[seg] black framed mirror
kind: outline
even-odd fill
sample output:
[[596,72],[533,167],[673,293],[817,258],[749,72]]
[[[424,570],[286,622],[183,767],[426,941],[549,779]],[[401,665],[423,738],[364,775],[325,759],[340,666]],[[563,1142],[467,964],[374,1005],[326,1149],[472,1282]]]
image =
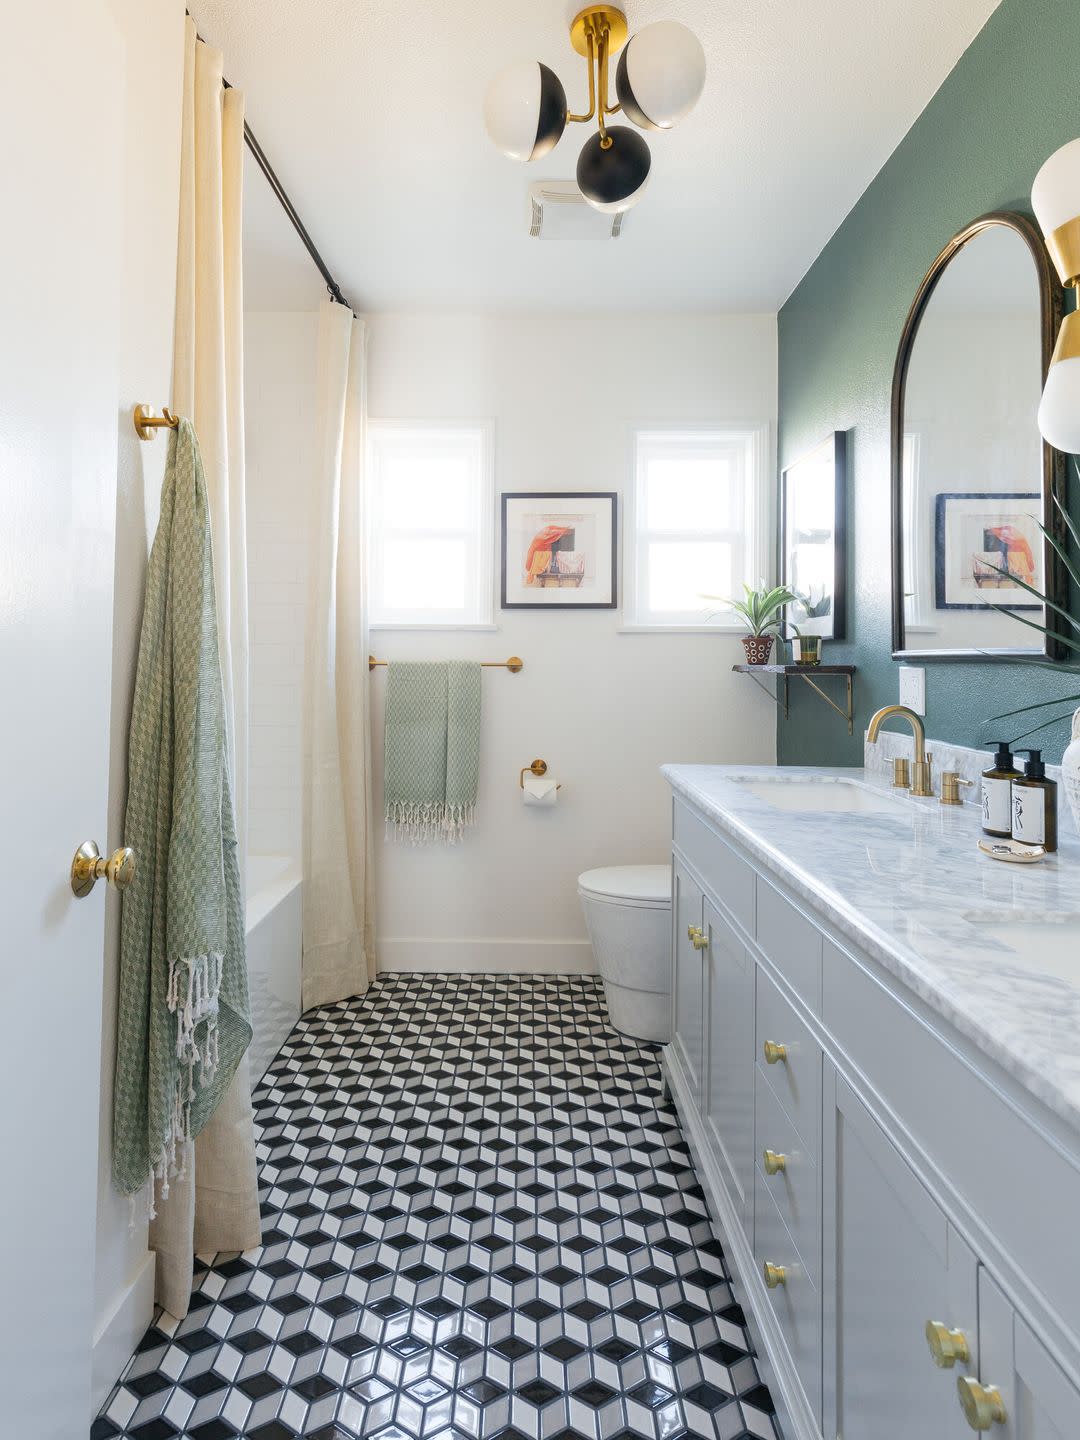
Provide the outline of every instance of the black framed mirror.
[[1040,521],[1058,537],[1062,526],[1052,496],[1064,498],[1065,458],[1043,441],[1037,427],[1037,409],[1062,313],[1062,295],[1037,227],[1023,215],[996,211],[969,223],[949,241],[926,274],[905,321],[894,370],[891,431],[892,519],[892,637],[894,658],[988,660],[1040,656],[1059,658],[1060,644],[1037,629],[1053,614],[1017,581],[1022,580],[1060,604],[1067,592],[1063,567],[1039,528]]

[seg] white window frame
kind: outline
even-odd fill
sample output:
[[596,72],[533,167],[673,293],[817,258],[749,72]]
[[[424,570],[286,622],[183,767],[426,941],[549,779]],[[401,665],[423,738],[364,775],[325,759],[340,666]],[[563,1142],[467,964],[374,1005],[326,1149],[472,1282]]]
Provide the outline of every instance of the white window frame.
[[[491,419],[449,420],[381,419],[368,421],[366,456],[369,495],[367,549],[369,582],[370,630],[423,630],[446,631],[495,630],[494,615],[495,585],[494,561],[495,509],[494,458],[494,423]],[[457,433],[479,434],[481,441],[481,469],[475,537],[476,603],[460,615],[447,619],[436,619],[433,612],[418,612],[414,619],[401,612],[388,612],[384,618],[374,614],[374,606],[380,593],[381,567],[378,540],[389,534],[381,525],[381,498],[379,438]],[[454,530],[446,532],[430,531],[391,532],[437,538],[442,533],[458,536],[475,532]]]
[[668,621],[652,619],[642,607],[647,582],[644,570],[649,540],[661,535],[671,538],[711,538],[729,535],[730,531],[666,532],[644,530],[639,523],[644,514],[642,442],[651,439],[736,439],[748,444],[753,472],[745,488],[743,526],[747,584],[756,585],[763,578],[767,584],[775,569],[775,556],[768,542],[774,506],[774,472],[771,426],[765,422],[712,421],[697,423],[686,422],[639,425],[632,430],[630,440],[630,470],[632,477],[627,518],[623,633],[699,633],[744,634],[745,624],[733,619],[725,621],[720,613],[715,620],[679,618]]

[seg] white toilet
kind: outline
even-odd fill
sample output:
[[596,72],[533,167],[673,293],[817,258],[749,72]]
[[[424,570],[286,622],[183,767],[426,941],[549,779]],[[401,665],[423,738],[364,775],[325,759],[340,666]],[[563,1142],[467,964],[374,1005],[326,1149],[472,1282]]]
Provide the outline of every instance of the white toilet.
[[668,864],[622,866],[589,870],[578,876],[578,892],[582,901],[588,933],[604,985],[611,1022],[616,1029],[636,1038],[665,1043],[671,1039],[670,944],[671,872]]

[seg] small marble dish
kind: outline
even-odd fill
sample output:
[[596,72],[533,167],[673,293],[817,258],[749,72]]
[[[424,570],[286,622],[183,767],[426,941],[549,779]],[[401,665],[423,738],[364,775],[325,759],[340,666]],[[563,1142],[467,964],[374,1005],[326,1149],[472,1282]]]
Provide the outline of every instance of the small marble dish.
[[1044,858],[1047,852],[1042,845],[1029,845],[1013,840],[1000,839],[996,840],[987,838],[978,842],[979,849],[992,858],[1006,862],[1026,864],[1038,862]]

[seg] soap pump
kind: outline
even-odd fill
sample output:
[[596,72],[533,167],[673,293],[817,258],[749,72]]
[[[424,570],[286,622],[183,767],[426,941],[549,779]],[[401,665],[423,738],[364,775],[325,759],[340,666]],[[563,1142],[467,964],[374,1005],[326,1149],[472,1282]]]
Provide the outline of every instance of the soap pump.
[[1005,741],[993,742],[995,749],[994,763],[982,772],[982,828],[985,833],[1008,839],[1012,834],[1012,781],[1020,776],[1009,743]]
[[1057,850],[1057,784],[1047,778],[1040,750],[1032,748],[1026,751],[1028,758],[1025,763],[1024,774],[1012,780],[1012,838],[1022,843],[1041,846],[1048,852]]

